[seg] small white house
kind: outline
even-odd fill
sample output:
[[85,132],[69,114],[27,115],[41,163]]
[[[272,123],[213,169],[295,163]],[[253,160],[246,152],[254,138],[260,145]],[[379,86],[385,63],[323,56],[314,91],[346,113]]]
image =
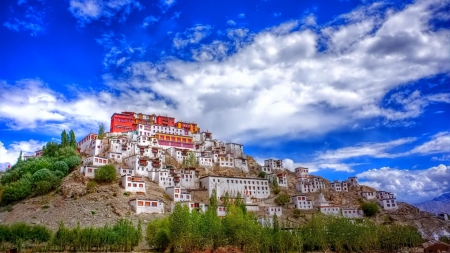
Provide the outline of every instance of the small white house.
[[398,209],[398,205],[394,194],[389,192],[383,191],[378,191],[377,194],[377,201],[380,206],[385,210],[394,210]]
[[146,192],[146,187],[144,179],[141,177],[133,176],[129,175],[125,175],[121,177],[122,186],[126,191],[133,192]]
[[343,208],[341,209],[343,217],[350,218],[360,218],[361,216],[361,211],[356,208]]
[[120,176],[128,175],[135,176],[135,171],[134,169],[126,168],[118,168],[117,171]]
[[170,186],[172,187],[166,187],[166,193],[169,197],[171,199],[175,202],[179,202],[188,201],[188,202],[192,201],[192,197],[190,193],[183,189],[179,187]]
[[339,182],[341,181],[336,180],[335,181],[331,183],[331,188],[333,191],[340,192],[348,192],[348,186],[347,181]]
[[128,202],[131,206],[133,211],[137,214],[143,213],[158,214],[163,214],[164,212],[164,203],[161,201],[157,200],[137,199],[133,199]]
[[83,166],[85,167],[81,167],[80,171],[80,175],[81,174],[88,178],[94,178],[95,176],[95,170],[99,167],[95,166]]
[[83,162],[84,165],[91,166],[99,166],[108,164],[108,159],[106,157],[94,156],[90,156],[92,157],[87,157]]
[[291,201],[296,209],[307,210],[313,209],[313,202],[310,200],[304,195],[296,195],[291,197]]
[[360,196],[368,200],[375,199],[376,199],[377,195],[376,197],[376,192],[368,191],[360,191],[358,192]]
[[264,208],[264,211],[270,216],[272,216],[276,214],[278,218],[279,217],[282,216],[282,208],[278,206],[274,207],[268,207]]

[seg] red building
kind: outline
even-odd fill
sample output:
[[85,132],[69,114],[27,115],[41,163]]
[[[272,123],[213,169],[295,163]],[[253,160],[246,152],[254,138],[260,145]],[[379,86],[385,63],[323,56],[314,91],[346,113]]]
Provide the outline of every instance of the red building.
[[171,117],[163,116],[157,116],[156,120],[156,124],[160,125],[169,126],[174,126],[175,124],[175,118]]
[[121,113],[114,113],[111,118],[110,132],[125,132],[132,131],[136,130],[136,125],[133,124],[134,113],[132,112],[123,112]]

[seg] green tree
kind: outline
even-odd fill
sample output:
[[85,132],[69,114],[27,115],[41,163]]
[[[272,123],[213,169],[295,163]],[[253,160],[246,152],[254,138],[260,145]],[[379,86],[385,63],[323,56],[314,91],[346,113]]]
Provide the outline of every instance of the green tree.
[[63,160],[69,167],[70,171],[71,171],[77,167],[77,166],[81,164],[81,158],[78,156],[70,156],[68,157]]
[[60,145],[54,142],[49,142],[44,146],[42,152],[43,150],[42,156],[45,157],[53,157],[57,154],[56,153],[60,147]]
[[186,167],[195,167],[197,164],[197,159],[195,153],[191,151],[189,151],[186,158],[183,162],[183,166]]
[[55,171],[59,171],[63,173],[65,175],[67,175],[69,172],[69,166],[63,161],[58,161],[54,163],[52,169]]
[[16,163],[20,163],[22,160],[23,153],[21,150],[20,153]]
[[22,178],[16,182],[7,185],[3,191],[2,196],[2,204],[8,204],[25,198],[32,193],[32,184],[29,178]]
[[154,221],[149,222],[146,229],[146,234],[145,239],[148,245],[153,248],[159,251],[164,252],[169,246],[171,242],[170,240],[169,225],[169,219],[167,216],[166,218],[153,220]]
[[75,148],[76,150],[77,146],[77,143],[74,131],[72,129],[69,133],[69,146]]
[[69,146],[70,142],[69,144],[69,136],[64,129],[63,132],[61,134],[61,145],[62,147],[66,147]]
[[363,211],[365,216],[370,217],[374,216],[375,215],[380,212],[378,204],[374,202],[366,202],[362,204],[361,203],[361,208]]
[[103,123],[102,122],[99,126],[98,134],[97,138],[99,139],[103,139],[105,136],[105,128]]
[[189,210],[187,206],[181,206],[178,202],[174,208],[172,213],[169,218],[169,229],[170,239],[172,243],[172,247],[179,247],[186,248],[188,235],[189,235],[191,227],[190,228]]
[[116,174],[116,170],[114,166],[110,164],[107,165],[101,166],[100,166],[95,170],[95,174],[94,179],[99,183],[111,183],[115,181],[117,176]]
[[266,172],[262,171],[260,171],[258,175],[258,177],[263,178],[263,180],[266,176]]
[[290,198],[288,194],[283,192],[284,193],[279,194],[275,199],[275,203],[281,206],[283,206],[289,203],[290,202]]

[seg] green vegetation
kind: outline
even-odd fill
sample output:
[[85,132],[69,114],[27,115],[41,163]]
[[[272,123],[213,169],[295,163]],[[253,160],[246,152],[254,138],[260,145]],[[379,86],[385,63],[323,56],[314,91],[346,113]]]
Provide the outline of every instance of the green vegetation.
[[294,218],[298,219],[298,218],[302,217],[303,214],[302,213],[300,209],[294,209],[294,210],[293,214]]
[[111,183],[115,181],[117,176],[116,174],[116,170],[114,166],[110,164],[102,166],[100,166],[95,170],[95,174],[94,178],[96,182],[101,183]]
[[102,122],[99,126],[99,129],[97,138],[99,139],[103,139],[105,136],[105,128],[103,123]]
[[275,198],[274,202],[279,205],[282,206],[283,206],[289,203],[290,202],[290,198],[288,194],[284,192],[280,194]]
[[195,153],[191,151],[189,151],[186,158],[183,162],[183,166],[186,167],[193,167],[197,166],[197,161]]
[[19,223],[15,223],[11,225],[0,225],[0,244],[3,249],[7,247],[16,247],[20,251],[21,251],[23,244],[28,244],[32,243],[37,246],[43,243],[49,242],[51,238],[51,231],[45,227],[40,225],[31,226],[21,222]]
[[377,203],[373,202],[368,202],[361,204],[361,208],[363,211],[365,216],[370,217],[374,216],[375,215],[380,211],[378,206]]
[[260,171],[258,175],[259,178],[263,178],[263,180],[266,176],[266,172],[262,171]]
[[273,190],[274,194],[278,195],[281,191],[280,187],[279,189],[278,179],[277,177],[273,177],[272,186],[273,184]]
[[1,199],[1,205],[6,205],[26,198],[30,196],[43,195],[55,189],[59,186],[61,179],[74,169],[82,162],[77,151],[75,135],[71,130],[69,135],[64,130],[61,135],[61,144],[50,142],[43,147],[43,153],[41,157],[36,157],[22,160],[20,155],[17,162],[11,169],[4,173],[0,181],[2,190]]

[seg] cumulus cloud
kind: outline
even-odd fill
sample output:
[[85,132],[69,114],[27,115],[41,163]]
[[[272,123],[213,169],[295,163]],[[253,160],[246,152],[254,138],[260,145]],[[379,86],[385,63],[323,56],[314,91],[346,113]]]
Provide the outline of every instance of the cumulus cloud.
[[227,24],[231,26],[235,26],[236,24],[237,23],[233,20],[229,20],[228,19]]
[[415,147],[415,148],[405,154],[418,154],[420,155],[424,154],[445,153],[450,153],[450,132],[442,132],[433,136],[431,140],[420,145]]
[[164,13],[170,8],[174,5],[176,4],[176,0],[160,0],[159,2],[159,6],[162,12]]
[[[10,125],[24,127],[36,125],[36,121],[47,121],[55,117],[66,118],[75,114],[82,114],[85,119],[94,112],[105,113],[104,119],[108,119],[113,111],[131,110],[147,113],[160,113],[172,115],[179,119],[197,121],[203,129],[214,130],[215,137],[229,141],[248,143],[259,142],[284,136],[290,139],[303,138],[325,134],[332,131],[364,124],[368,120],[380,120],[382,125],[411,120],[421,115],[430,103],[448,103],[449,94],[425,95],[413,91],[392,97],[391,102],[386,101],[389,92],[410,82],[449,71],[450,52],[446,49],[450,43],[450,32],[447,28],[434,29],[431,25],[436,13],[441,13],[446,4],[433,0],[422,0],[396,11],[380,12],[380,7],[364,6],[346,15],[338,25],[329,24],[319,29],[301,28],[302,20],[295,20],[255,33],[242,28],[228,30],[222,41],[199,45],[211,31],[212,27],[199,25],[177,34],[174,40],[174,48],[191,52],[193,60],[188,62],[170,57],[155,63],[134,59],[122,61],[120,57],[110,58],[118,64],[123,63],[123,75],[116,77],[106,74],[104,80],[111,90],[98,93],[79,94],[79,103],[89,104],[93,108],[84,113],[74,110],[75,101],[65,101],[46,88],[44,91],[54,96],[59,106],[39,107],[46,117],[33,115],[29,120],[19,116],[3,112],[4,117],[11,121]],[[340,161],[334,162],[327,161],[322,162],[330,167],[339,168]],[[373,150],[367,149],[368,155],[377,154],[383,147]],[[377,8],[375,16],[361,15]],[[14,104],[18,111],[20,104]]]
[[103,20],[109,23],[113,17],[114,17],[118,14],[120,14],[119,20],[124,22],[133,9],[142,9],[142,5],[138,1],[134,0],[70,0],[70,5],[69,10],[73,16],[77,19],[80,25],[82,26],[95,20]]
[[356,175],[360,180],[361,184],[367,185],[375,188],[379,190],[383,190],[392,192],[396,194],[399,200],[411,203],[416,203],[429,200],[446,192],[450,192],[450,166],[440,164],[438,166],[420,170],[408,170],[385,167],[378,169],[374,169],[360,173]]
[[4,171],[8,166],[8,165],[12,165],[11,166],[15,164],[19,156],[21,151],[25,154],[31,153],[41,149],[45,144],[45,142],[36,141],[31,139],[32,140],[26,141],[14,142],[12,143],[6,148],[4,144],[0,141],[0,171]]

